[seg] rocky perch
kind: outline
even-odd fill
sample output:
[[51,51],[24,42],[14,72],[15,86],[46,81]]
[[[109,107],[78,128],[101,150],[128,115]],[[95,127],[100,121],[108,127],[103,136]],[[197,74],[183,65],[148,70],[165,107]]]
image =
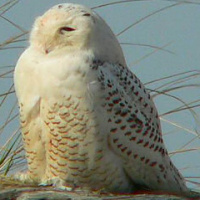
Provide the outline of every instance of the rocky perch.
[[191,197],[175,196],[177,195],[169,194],[162,194],[148,193],[126,194],[127,195],[121,194],[115,194],[95,192],[88,193],[80,190],[74,191],[68,192],[70,191],[62,191],[49,186],[50,187],[39,187],[34,185],[23,183],[20,182],[7,177],[0,177],[0,200],[196,200],[200,199],[200,194],[196,193],[191,193]]

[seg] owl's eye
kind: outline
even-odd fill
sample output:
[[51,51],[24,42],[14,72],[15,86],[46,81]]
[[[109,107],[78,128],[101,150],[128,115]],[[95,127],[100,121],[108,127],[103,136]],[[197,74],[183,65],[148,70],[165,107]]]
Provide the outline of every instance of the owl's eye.
[[61,34],[65,34],[65,32],[69,32],[77,30],[71,27],[61,27],[59,30],[60,35]]

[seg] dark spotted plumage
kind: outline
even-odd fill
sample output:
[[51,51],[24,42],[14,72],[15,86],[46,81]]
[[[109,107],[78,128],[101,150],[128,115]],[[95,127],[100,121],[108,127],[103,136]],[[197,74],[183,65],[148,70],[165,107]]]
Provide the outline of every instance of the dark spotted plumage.
[[112,64],[100,61],[94,61],[93,65],[90,66],[96,75],[100,85],[100,89],[102,104],[102,108],[104,112],[103,118],[105,118],[106,124],[101,124],[107,132],[109,140],[108,142],[112,151],[121,158],[122,162],[121,164],[128,175],[136,185],[142,185],[146,188],[153,189],[158,189],[172,191],[185,191],[187,190],[184,184],[183,178],[175,167],[171,162],[164,144],[163,142],[160,124],[157,111],[148,91],[137,77],[127,68],[119,64]]

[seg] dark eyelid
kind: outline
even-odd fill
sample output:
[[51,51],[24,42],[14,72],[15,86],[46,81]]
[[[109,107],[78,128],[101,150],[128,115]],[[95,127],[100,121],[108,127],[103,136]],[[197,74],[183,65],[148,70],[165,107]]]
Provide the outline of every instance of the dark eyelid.
[[84,13],[86,14],[83,14],[83,16],[92,16],[88,13]]
[[62,34],[64,31],[69,32],[77,30],[71,27],[63,27],[61,28],[60,28],[59,32]]

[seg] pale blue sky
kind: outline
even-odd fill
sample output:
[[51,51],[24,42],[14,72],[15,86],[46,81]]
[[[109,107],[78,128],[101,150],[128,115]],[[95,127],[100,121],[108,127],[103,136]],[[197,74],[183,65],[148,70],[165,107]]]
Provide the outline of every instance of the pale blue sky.
[[[152,80],[182,72],[193,70],[200,70],[200,4],[180,4],[158,13],[139,23],[126,32],[119,36],[118,38],[121,43],[132,43],[136,45],[122,45],[128,64],[134,73],[145,83]],[[176,3],[175,1],[155,0],[138,1],[127,3],[112,5],[96,9],[94,10],[101,15],[110,26],[115,33],[117,34],[131,24],[151,13],[162,8]],[[63,2],[81,3],[87,6],[92,7],[105,3],[115,2],[114,1],[104,0],[100,1],[94,0],[77,1],[45,0],[22,0],[3,16],[19,25],[25,30],[30,30],[35,18],[40,15],[49,8],[54,5]],[[200,170],[195,168],[195,166],[200,166],[200,151],[178,154],[172,158],[179,169],[191,167],[182,171],[185,176],[200,176]],[[166,145],[170,152],[179,148],[195,136],[182,130],[169,134],[164,137]],[[180,112],[175,115],[168,115],[164,118],[194,131],[200,131],[199,126],[196,122],[188,110],[187,112]],[[0,66],[15,64],[23,49],[14,49],[0,51]],[[0,18],[0,43],[7,39],[16,35],[19,31],[5,20]],[[164,113],[173,108],[182,104],[168,97],[160,97],[155,99],[156,104],[160,114]],[[183,90],[178,90],[169,94],[175,94],[186,102],[189,102],[200,98],[200,89],[195,89],[191,87]],[[0,110],[0,128],[4,121],[5,117],[15,100],[15,96],[13,94]],[[16,129],[18,122],[16,119],[0,136],[0,145],[2,145],[8,137],[9,133]],[[12,83],[12,79],[5,79],[0,79],[0,94],[8,89]],[[163,128],[163,133],[168,133],[175,130],[174,127],[165,122],[162,122]],[[184,83],[200,84],[200,77],[194,77],[189,81]],[[162,47],[167,51],[160,50],[151,54],[156,49],[142,45],[148,45]],[[200,147],[200,140],[196,139],[189,147]],[[154,89],[161,84],[161,82],[147,86]],[[195,108],[197,115],[197,119],[200,121],[199,109]],[[7,0],[1,0],[0,6],[9,1]],[[0,73],[9,69],[0,68]],[[29,44],[25,42],[21,45],[26,46]],[[200,1],[194,1],[192,2],[200,3]],[[152,54],[149,56],[145,55]]]

